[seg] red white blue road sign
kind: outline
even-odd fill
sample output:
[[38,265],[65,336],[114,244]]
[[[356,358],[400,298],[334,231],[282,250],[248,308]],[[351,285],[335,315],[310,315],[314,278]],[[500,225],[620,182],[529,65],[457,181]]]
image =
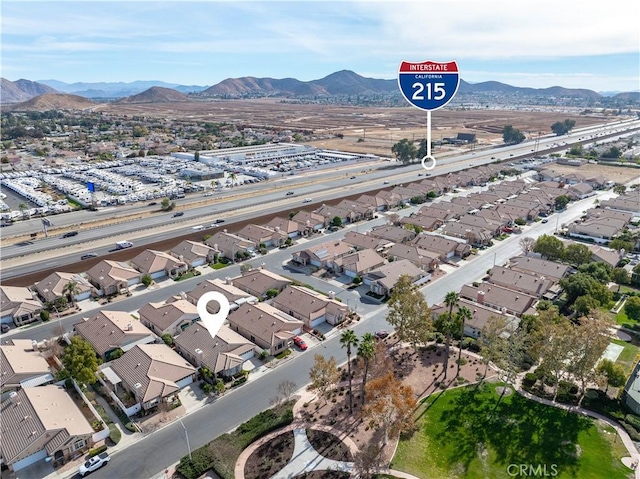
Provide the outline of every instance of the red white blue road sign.
[[399,68],[398,81],[399,87],[405,99],[412,105],[417,108],[428,111],[440,109],[451,101],[458,89],[460,80],[458,68],[456,61],[442,62],[425,61],[417,63],[402,61]]

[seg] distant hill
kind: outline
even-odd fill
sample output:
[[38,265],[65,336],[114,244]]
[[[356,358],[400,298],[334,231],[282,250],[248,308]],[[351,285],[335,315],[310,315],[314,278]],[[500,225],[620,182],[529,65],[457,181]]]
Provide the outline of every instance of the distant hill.
[[158,81],[111,82],[78,82],[70,84],[55,80],[39,80],[40,83],[47,85],[61,92],[70,93],[90,98],[121,98],[135,95],[155,86],[170,88],[183,93],[197,93],[205,90],[209,86],[183,85]]
[[174,102],[180,102],[191,101],[191,99],[186,95],[173,89],[155,86],[154,86],[141,93],[118,100],[114,103],[119,104],[155,103]]
[[4,78],[0,78],[0,103],[4,104],[20,102],[26,101],[34,97],[47,93],[56,93],[55,89],[47,85],[32,81],[23,79],[18,80],[14,82],[8,80]]
[[66,94],[62,93],[45,93],[23,102],[15,103],[3,107],[4,110],[17,111],[36,111],[59,110],[81,110],[99,105],[98,103],[77,95]]

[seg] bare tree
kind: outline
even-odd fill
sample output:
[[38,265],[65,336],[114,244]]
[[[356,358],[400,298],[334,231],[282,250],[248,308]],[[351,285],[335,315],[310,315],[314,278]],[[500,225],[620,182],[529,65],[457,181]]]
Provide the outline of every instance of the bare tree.
[[374,477],[374,475],[379,474],[383,464],[382,448],[374,439],[365,446],[361,448],[355,457],[354,466],[359,478],[364,479],[370,479]]
[[311,383],[309,388],[318,392],[320,396],[327,400],[331,392],[339,380],[340,375],[336,363],[336,359],[332,356],[327,360],[322,354],[317,354],[314,356],[315,362],[309,373],[310,375]]
[[275,397],[271,400],[272,404],[277,407],[283,403],[290,401],[294,393],[297,389],[297,386],[295,382],[288,380],[283,380],[278,384],[277,389],[277,393]]
[[519,240],[519,244],[521,248],[523,254],[526,255],[531,252],[532,252],[535,246],[536,242],[535,238],[529,237],[524,237]]

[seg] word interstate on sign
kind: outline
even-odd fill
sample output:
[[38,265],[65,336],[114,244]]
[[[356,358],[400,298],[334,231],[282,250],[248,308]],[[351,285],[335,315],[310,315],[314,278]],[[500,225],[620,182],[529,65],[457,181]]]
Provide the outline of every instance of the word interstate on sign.
[[[218,292],[212,291],[204,294],[200,297],[197,303],[197,311],[202,321],[212,338],[216,336],[222,326],[228,315],[230,310],[230,306],[229,302],[225,296]],[[207,308],[209,302],[214,301],[219,304],[219,312],[214,314],[210,313]]]
[[[410,63],[406,66],[409,68],[403,71],[417,71],[440,72],[444,72],[453,71],[457,72],[457,67],[455,62],[444,63],[427,62],[423,63]],[[452,67],[450,71],[450,67]]]

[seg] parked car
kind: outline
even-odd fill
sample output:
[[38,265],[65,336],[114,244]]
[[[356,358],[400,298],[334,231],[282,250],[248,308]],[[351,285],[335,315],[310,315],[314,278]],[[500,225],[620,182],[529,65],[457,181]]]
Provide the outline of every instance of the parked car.
[[547,218],[543,218],[541,222],[544,223],[548,223],[548,219]]
[[98,255],[95,253],[88,253],[86,254],[81,256],[81,260],[85,260],[93,258],[96,258]]
[[376,338],[381,340],[386,338],[388,337],[390,333],[388,331],[384,330],[381,330],[374,333]]
[[173,214],[173,217],[180,217],[184,215],[184,212],[177,212]]
[[3,323],[1,324],[0,325],[0,331],[1,333],[5,333],[9,332],[10,328],[8,324]]
[[98,470],[109,462],[111,458],[107,452],[103,452],[91,458],[85,462],[79,467],[78,472],[81,477],[83,477],[91,472]]
[[72,231],[65,233],[62,237],[64,238],[73,237],[78,235],[78,231]]
[[301,338],[297,336],[294,336],[293,338],[293,342],[297,347],[303,351],[305,351],[308,347],[305,341]]

